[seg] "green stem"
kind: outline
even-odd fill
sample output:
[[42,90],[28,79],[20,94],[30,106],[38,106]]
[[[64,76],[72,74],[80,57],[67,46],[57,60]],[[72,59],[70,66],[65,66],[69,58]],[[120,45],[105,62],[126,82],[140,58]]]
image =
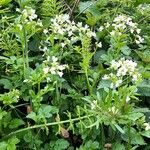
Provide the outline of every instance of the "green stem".
[[38,83],[38,92],[40,92],[40,83]]
[[91,87],[88,76],[88,72],[86,68],[85,70],[85,74],[86,78],[89,91],[90,95],[92,95],[92,91]]
[[28,70],[29,65],[28,56],[28,46],[27,39],[27,35],[24,25],[23,26],[23,31],[24,45],[24,52],[26,65],[26,66]]
[[129,137],[128,141],[127,150],[131,150],[131,123],[129,123],[128,128],[128,137]]
[[101,145],[101,150],[104,150],[105,138],[104,131],[103,124],[101,124],[101,137],[100,141]]
[[[70,119],[68,120],[61,121],[55,122],[53,122],[45,124],[36,125],[21,129],[15,131],[10,133],[10,134],[7,135],[2,138],[5,139],[9,137],[17,134],[22,132],[34,129],[41,128],[47,126],[51,126],[60,124],[69,123],[70,121]],[[80,117],[72,119],[71,120],[73,122],[79,121],[79,120],[88,118],[94,115],[87,115],[89,116],[85,116],[78,118]]]

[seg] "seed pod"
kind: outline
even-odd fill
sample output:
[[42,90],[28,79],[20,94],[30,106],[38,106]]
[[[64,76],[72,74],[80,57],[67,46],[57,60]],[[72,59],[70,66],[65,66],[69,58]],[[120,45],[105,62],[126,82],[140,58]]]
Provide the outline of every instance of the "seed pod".
[[69,134],[68,130],[64,129],[66,128],[60,127],[60,131],[62,136],[65,138],[69,138]]

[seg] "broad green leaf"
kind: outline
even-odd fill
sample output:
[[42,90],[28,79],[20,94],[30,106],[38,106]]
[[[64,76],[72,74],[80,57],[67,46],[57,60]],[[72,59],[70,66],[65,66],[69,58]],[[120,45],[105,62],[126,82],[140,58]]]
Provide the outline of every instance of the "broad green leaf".
[[129,56],[131,53],[131,51],[129,47],[127,46],[125,46],[121,48],[121,52],[125,55]]
[[35,121],[36,123],[37,121],[37,117],[35,113],[36,112],[31,112],[31,113],[26,116],[26,117],[31,119]]
[[79,6],[79,10],[81,14],[82,13],[89,9],[89,8],[95,3],[91,1],[88,1],[84,2],[80,2]]
[[136,112],[132,112],[134,113],[130,113],[128,116],[128,120],[129,119],[133,121],[135,121],[144,116],[144,114],[142,113]]
[[6,79],[0,79],[0,85],[4,85],[4,88],[7,89],[12,89],[13,87],[12,82],[11,84],[10,80]]
[[114,143],[112,145],[112,150],[125,150],[125,146],[122,144],[118,142]]
[[20,119],[16,119],[18,118],[14,119],[10,122],[9,127],[11,129],[19,127],[19,126],[24,124],[24,121]]
[[7,146],[7,144],[4,140],[3,142],[0,142],[0,150],[6,150]]
[[50,143],[50,147],[54,149],[52,150],[64,150],[68,148],[69,146],[69,145],[68,141],[67,141],[63,139],[59,139],[55,142],[56,141],[51,141]]
[[15,137],[11,137],[13,138],[8,139],[7,146],[7,150],[16,150],[16,144],[17,144],[21,141],[17,138]]
[[13,0],[0,0],[0,7],[2,5],[6,5],[12,1]]
[[146,130],[146,131],[141,132],[141,135],[146,137],[149,138],[150,138],[150,130]]

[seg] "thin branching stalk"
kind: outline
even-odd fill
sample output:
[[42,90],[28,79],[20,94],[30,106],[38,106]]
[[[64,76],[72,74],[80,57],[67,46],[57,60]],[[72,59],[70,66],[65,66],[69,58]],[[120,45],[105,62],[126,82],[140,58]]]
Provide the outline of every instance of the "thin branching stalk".
[[[55,122],[48,123],[44,124],[36,125],[21,129],[15,131],[10,133],[10,134],[7,135],[2,138],[5,139],[17,134],[22,132],[30,130],[45,127],[43,128],[50,126],[58,125],[66,123],[70,123],[70,119],[68,120],[67,120]],[[87,116],[80,117],[72,119],[71,118],[71,122],[74,122],[82,120],[90,117],[94,115],[89,115]]]

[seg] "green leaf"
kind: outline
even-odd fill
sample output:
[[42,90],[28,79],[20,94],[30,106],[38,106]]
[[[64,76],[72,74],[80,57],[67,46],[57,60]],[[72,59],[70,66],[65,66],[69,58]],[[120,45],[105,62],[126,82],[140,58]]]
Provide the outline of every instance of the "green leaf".
[[144,116],[144,114],[143,113],[133,112],[134,113],[130,113],[128,116],[128,120],[129,118],[130,120],[135,121]]
[[53,148],[53,150],[64,150],[68,148],[69,146],[69,145],[68,141],[67,141],[63,139],[58,139],[56,142],[52,141],[50,143],[51,148]]
[[12,1],[13,0],[0,0],[0,7],[2,5],[6,5]]
[[118,130],[120,132],[123,134],[126,132],[117,124],[114,124],[114,125]]
[[31,112],[31,113],[26,116],[26,117],[31,119],[35,121],[36,123],[37,121],[37,117],[35,112]]
[[14,119],[10,122],[9,127],[11,129],[19,127],[19,126],[24,124],[24,121],[20,119],[16,119],[18,118]]
[[4,88],[7,89],[12,89],[13,87],[12,83],[7,79],[0,79],[0,84],[4,85]]
[[0,106],[0,121],[7,113],[7,112],[2,110]]
[[12,138],[8,140],[7,145],[8,143],[7,148],[7,150],[16,150],[16,143],[17,145],[20,141],[18,138],[14,137],[12,137]]
[[138,87],[138,93],[142,95],[143,96],[150,96],[150,80],[143,80],[142,82]]
[[7,144],[4,140],[3,142],[0,142],[0,150],[6,150],[7,146]]
[[143,62],[150,63],[150,50],[147,50],[143,52],[139,51],[136,51],[136,52],[140,58],[141,58]]
[[48,105],[42,105],[40,111],[39,109],[39,114],[42,114],[44,117],[49,118],[53,115],[51,114],[55,114],[59,112],[57,111],[59,111],[57,107]]
[[95,3],[91,1],[88,1],[84,2],[80,2],[79,5],[79,9],[80,13],[82,13],[89,9],[89,8]]
[[150,130],[146,130],[146,131],[141,132],[141,135],[146,137],[149,138],[150,138]]
[[112,145],[112,150],[125,150],[125,146],[122,144],[118,142],[114,143]]
[[[135,128],[130,127],[130,134],[131,144],[136,145],[145,145],[146,144],[143,138],[139,132],[134,129]],[[125,127],[124,132],[125,130],[125,134],[123,135],[122,136],[122,137],[127,143],[129,140],[129,133],[128,135],[129,131],[129,128]]]
[[129,56],[131,53],[131,51],[129,47],[127,46],[125,46],[121,48],[121,52],[125,55]]

